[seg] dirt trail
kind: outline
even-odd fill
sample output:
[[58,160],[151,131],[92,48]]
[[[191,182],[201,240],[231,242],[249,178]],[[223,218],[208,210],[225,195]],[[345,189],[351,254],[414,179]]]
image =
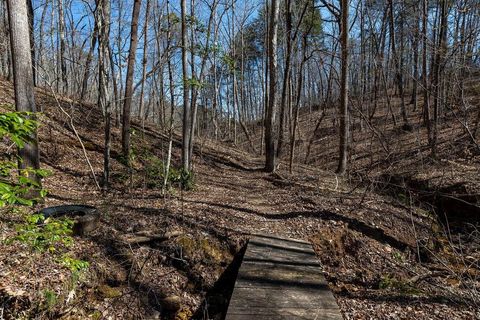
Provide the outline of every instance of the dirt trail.
[[[197,185],[195,191],[180,193],[166,200],[148,196],[140,203],[132,197],[130,209],[140,212],[160,212],[160,208],[167,210],[178,223],[221,238],[245,238],[250,233],[258,232],[308,240],[312,242],[332,288],[346,318],[353,319],[372,317],[387,319],[391,317],[422,319],[466,319],[476,317],[472,307],[453,297],[460,297],[465,293],[457,288],[438,289],[446,284],[445,279],[437,279],[406,288],[388,284],[382,289],[382,284],[390,275],[401,284],[413,277],[431,272],[416,260],[415,254],[415,239],[428,237],[431,219],[389,199],[360,189],[350,192],[353,188],[330,173],[305,168],[301,174],[289,175],[281,170],[275,176],[260,171],[262,159],[242,159],[234,157],[233,161],[210,161],[205,154],[205,158],[196,159]],[[121,201],[125,205],[130,202],[126,199]],[[238,163],[244,168],[239,170]]]

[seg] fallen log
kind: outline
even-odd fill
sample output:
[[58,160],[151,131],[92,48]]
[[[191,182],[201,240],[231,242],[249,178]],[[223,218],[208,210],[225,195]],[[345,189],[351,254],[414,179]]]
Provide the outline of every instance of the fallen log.
[[183,232],[179,231],[175,231],[169,232],[162,234],[151,233],[150,231],[141,231],[136,233],[124,234],[120,235],[119,238],[120,241],[131,245],[134,244],[140,244],[152,242],[160,242],[165,241],[178,236],[183,235]]

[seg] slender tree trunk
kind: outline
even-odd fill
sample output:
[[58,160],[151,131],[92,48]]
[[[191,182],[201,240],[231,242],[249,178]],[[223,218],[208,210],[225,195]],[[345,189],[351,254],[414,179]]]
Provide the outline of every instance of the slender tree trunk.
[[[113,58],[113,54],[111,46],[109,44],[108,49],[108,53],[109,61],[111,76],[113,91],[113,99],[114,97],[113,103],[110,107],[110,113],[112,113],[112,111],[117,111],[119,108],[120,102],[118,88],[117,77],[119,75],[115,73],[115,67]],[[115,124],[118,128],[119,124],[118,118],[116,114],[113,114],[114,118],[117,123],[115,123]]]
[[105,122],[104,127],[104,176],[103,187],[104,191],[108,190],[110,179],[110,160],[111,138],[111,103],[109,85],[109,67],[110,59],[109,44],[110,22],[110,0],[97,0],[96,20],[96,24],[95,28],[98,32],[99,41],[98,52],[99,91],[98,100],[98,104],[102,107]]
[[301,95],[303,84],[303,79],[304,75],[303,72],[304,66],[307,60],[306,56],[307,48],[307,34],[302,39],[302,60],[300,64],[299,73],[298,71],[297,87],[296,98],[295,109],[293,117],[293,127],[291,131],[290,147],[289,168],[289,172],[292,173],[293,169],[293,164],[294,158],[296,134],[298,123]]
[[187,46],[187,36],[186,11],[186,0],[181,0],[181,33],[182,69],[183,91],[183,122],[182,143],[183,141],[182,150],[182,160],[183,170],[190,171],[191,167],[191,161],[189,151],[189,144],[191,132],[191,117],[189,95],[188,71]]
[[173,76],[173,70],[171,60],[171,37],[170,33],[171,29],[170,12],[170,5],[169,0],[167,0],[167,18],[168,26],[166,35],[167,39],[167,45],[165,50],[169,51],[168,68],[169,91],[170,93],[170,113],[168,131],[169,136],[169,140],[167,154],[167,158],[165,168],[165,174],[163,184],[163,192],[165,192],[167,186],[170,169],[171,158],[172,150],[173,132],[175,104],[175,91]]
[[427,31],[428,9],[428,0],[423,0],[422,17],[422,52],[422,68],[423,90],[423,121],[427,128],[428,140],[428,144],[430,144],[431,138],[431,131],[430,110],[429,87],[429,80],[427,68],[428,63],[427,58],[428,35]]
[[[393,0],[389,0],[389,7],[390,29],[390,39],[392,54],[394,62],[395,68],[395,75],[397,86],[399,93],[401,101],[401,112],[404,123],[403,128],[409,131],[410,127],[408,120],[406,109],[404,93],[404,82],[401,65],[402,65],[401,60],[404,60],[401,56],[402,53],[398,54],[396,47],[396,43],[394,17]],[[401,25],[402,25],[401,32],[403,32],[403,17],[401,17],[402,22]]]
[[285,0],[285,38],[286,44],[285,63],[282,86],[281,99],[280,105],[279,128],[279,132],[277,150],[277,157],[281,157],[283,150],[284,132],[285,110],[286,108],[288,80],[290,76],[291,47],[292,35],[292,19],[291,4],[291,0]]
[[338,167],[336,172],[341,175],[345,174],[347,169],[348,149],[349,123],[348,118],[349,117],[348,110],[348,67],[349,51],[348,47],[349,43],[348,38],[348,30],[349,0],[341,0],[341,19],[340,28],[341,50],[341,68],[340,91],[340,115],[339,113],[340,121],[339,146],[339,160]]
[[139,108],[139,117],[141,121],[142,129],[144,128],[144,123],[146,117],[144,107],[144,92],[146,77],[147,58],[148,40],[148,26],[150,6],[150,0],[146,0],[146,8],[144,26],[143,32],[144,36],[144,42],[142,62],[142,75],[141,88],[139,100],[140,107]]
[[33,76],[34,86],[37,86],[37,77],[36,66],[37,68],[36,59],[36,54],[34,36],[34,10],[32,0],[27,0],[28,15],[29,23],[29,32],[31,49],[32,69]]
[[130,42],[130,46],[128,60],[126,80],[125,91],[125,95],[123,109],[122,143],[122,151],[124,156],[129,164],[130,152],[130,126],[131,110],[133,91],[133,79],[137,46],[138,38],[138,22],[141,5],[141,0],[134,0],[134,3],[132,15]]
[[418,91],[419,73],[419,50],[420,36],[419,38],[420,30],[419,21],[420,21],[418,12],[419,12],[417,4],[413,4],[414,8],[414,18],[415,24],[413,34],[414,39],[413,40],[413,47],[414,52],[413,61],[413,86],[412,91],[411,104],[413,104],[413,110],[416,111],[418,103],[417,100]]
[[[213,50],[213,87],[212,110],[212,120],[214,128],[214,136],[215,140],[218,140],[218,113],[217,109],[218,99],[218,90],[219,84],[218,86],[217,55],[217,50]],[[217,25],[217,19],[216,10],[214,10],[213,15],[213,22],[215,26],[214,29],[214,43],[217,43],[218,35],[218,31],[219,25]]]
[[272,0],[271,5],[268,46],[269,68],[269,87],[268,102],[265,119],[265,153],[266,157],[265,170],[268,172],[275,172],[276,158],[274,134],[275,120],[276,89],[277,85],[277,45],[278,27],[279,7],[278,0]]
[[[85,66],[85,70],[82,82],[82,86],[80,96],[80,100],[85,100],[87,91],[88,89],[88,83],[90,72],[91,64],[93,59],[93,55],[96,45],[98,32],[98,28],[97,24],[95,24],[91,39],[89,51],[86,59]],[[99,10],[98,6],[96,10]]]
[[66,55],[65,57],[66,52],[65,29],[65,20],[64,11],[63,0],[58,0],[57,4],[58,6],[59,37],[60,45],[60,63],[61,87],[64,94],[68,93],[68,77],[66,59]]
[[432,88],[434,92],[433,121],[431,148],[432,158],[437,156],[436,148],[438,137],[438,130],[439,110],[441,106],[441,75],[443,72],[443,63],[446,47],[448,8],[447,0],[441,0],[439,5],[440,9],[439,31],[436,52],[434,60],[433,69]]
[[[207,60],[209,59],[210,42],[211,33],[213,25],[213,19],[218,1],[214,0],[212,4],[207,27],[205,44],[204,53],[201,57],[200,69],[198,79],[198,84],[201,86],[204,80]],[[191,96],[192,97],[191,102],[191,132],[189,140],[189,158],[191,159],[193,156],[194,139],[195,135],[195,129],[197,126],[197,101],[199,89],[198,85],[192,87]],[[193,49],[191,55],[192,63],[192,78],[195,73],[194,67],[194,56]],[[191,40],[192,44],[189,46],[193,47],[194,38],[192,34]],[[194,9],[193,7],[194,3],[192,0],[192,6],[191,11],[193,15]],[[198,131],[197,133],[198,137],[199,135]]]
[[[122,20],[123,12],[123,1],[119,1],[118,6],[118,18],[117,31],[116,44],[118,52],[117,51],[118,71],[119,92],[119,96],[124,96],[124,83],[122,59],[122,24],[123,18]],[[116,105],[117,109],[115,109],[115,125],[117,128],[120,126],[120,122],[123,122],[123,119],[121,119],[121,108],[124,103],[123,99],[122,102],[118,100]]]
[[232,71],[232,97],[231,102],[232,100],[233,128],[233,142],[236,147],[237,141],[237,121],[236,116],[238,107],[236,103],[237,90],[236,85],[236,69],[237,63],[236,59],[235,32],[235,1],[231,0],[232,19],[231,24],[231,32],[230,39],[231,37],[232,59],[233,63],[231,73]]

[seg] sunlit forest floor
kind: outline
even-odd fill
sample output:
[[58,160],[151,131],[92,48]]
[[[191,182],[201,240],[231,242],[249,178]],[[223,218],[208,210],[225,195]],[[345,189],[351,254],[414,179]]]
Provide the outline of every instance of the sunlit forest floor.
[[[330,286],[346,319],[480,319],[480,230],[473,219],[468,227],[458,221],[445,233],[432,209],[423,202],[435,204],[426,192],[460,183],[461,187],[448,194],[463,192],[475,195],[478,180],[479,156],[474,154],[464,161],[457,154],[442,161],[425,161],[425,169],[415,166],[412,175],[406,175],[408,164],[385,175],[385,168],[379,168],[376,175],[352,174],[350,179],[337,178],[327,165],[312,162],[295,166],[294,174],[289,174],[283,162],[275,175],[262,172],[262,159],[222,143],[198,139],[194,158],[195,188],[189,192],[174,188],[164,197],[154,176],[149,173],[156,159],[163,159],[167,149],[166,135],[153,125],[147,125],[144,134],[138,124],[134,125],[133,149],[136,154],[132,173],[123,165],[119,154],[121,133],[117,127],[113,132],[112,159],[112,191],[104,197],[96,188],[81,147],[67,118],[51,95],[38,90],[37,103],[45,109],[39,134],[42,165],[54,173],[43,182],[49,193],[43,206],[78,203],[97,206],[103,212],[99,227],[89,236],[77,238],[72,251],[79,257],[90,262],[90,269],[75,286],[67,270],[62,269],[51,256],[28,252],[18,244],[2,241],[0,245],[0,298],[7,307],[6,317],[15,312],[36,313],[39,318],[83,319],[87,318],[150,319],[223,319],[239,258],[250,233],[266,233],[307,240],[312,243]],[[95,106],[81,105],[60,98],[61,107],[72,117],[97,177],[101,179],[103,164],[103,126],[101,113]],[[125,235],[140,232],[158,234],[173,233],[177,235],[165,241],[128,245],[121,241]],[[16,215],[0,216],[1,240],[7,239],[15,234]],[[0,85],[0,104],[14,102],[11,83],[2,81]],[[54,291],[58,297],[57,302],[45,308],[45,290]],[[180,162],[179,136],[174,139],[173,163],[178,166]],[[322,158],[319,150],[312,150],[312,158]],[[336,153],[334,146],[327,145],[328,152]],[[444,168],[453,168],[449,176]]]

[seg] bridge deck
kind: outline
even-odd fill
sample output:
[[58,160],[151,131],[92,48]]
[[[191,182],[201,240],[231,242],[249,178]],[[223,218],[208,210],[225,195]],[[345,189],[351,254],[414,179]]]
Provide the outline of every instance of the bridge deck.
[[321,272],[320,265],[310,244],[302,241],[280,238],[264,235],[257,235],[249,241],[230,302],[226,318],[227,320],[292,319],[313,319],[336,320],[343,319],[336,301],[328,287],[327,283]]

